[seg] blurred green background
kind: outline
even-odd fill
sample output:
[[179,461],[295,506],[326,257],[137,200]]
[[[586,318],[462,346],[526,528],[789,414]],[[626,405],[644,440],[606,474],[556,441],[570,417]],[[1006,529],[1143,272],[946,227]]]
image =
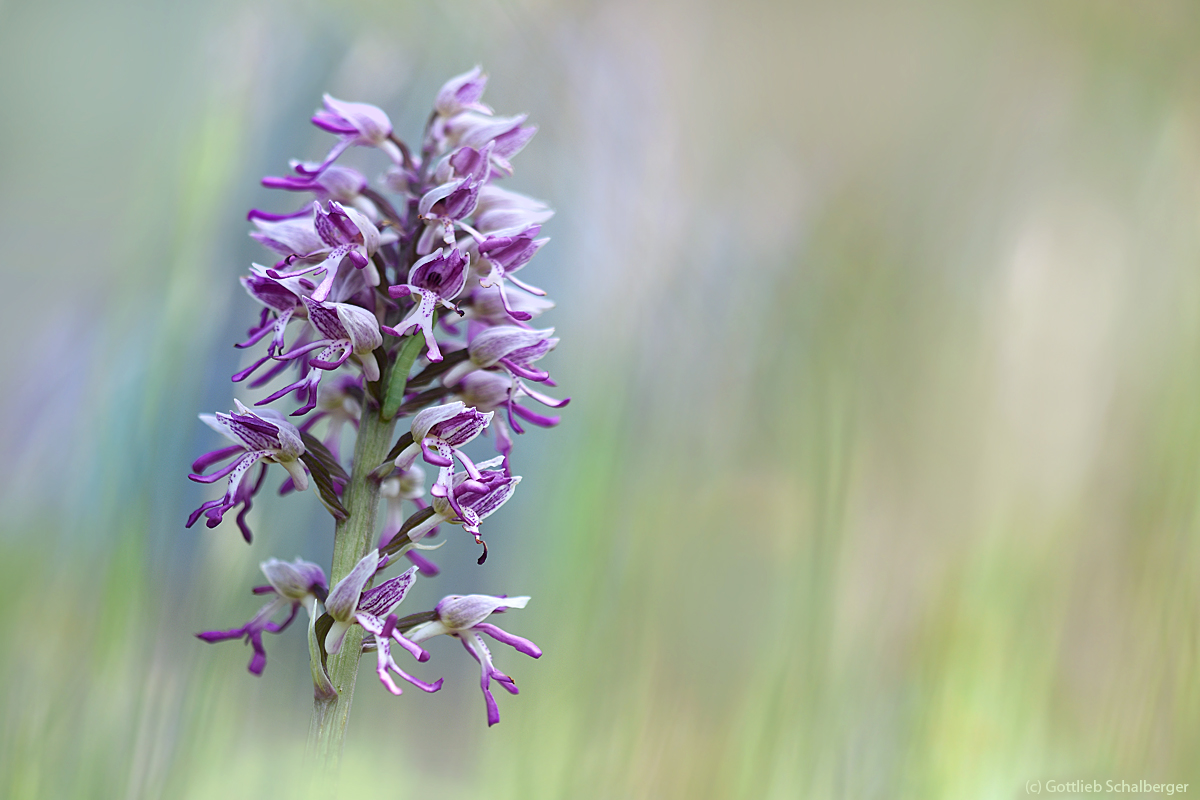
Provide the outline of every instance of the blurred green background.
[[500,113],[527,111],[542,130],[518,161],[513,186],[553,203],[552,241],[526,273],[560,303],[547,318],[563,338],[550,367],[572,402],[559,429],[525,436],[514,458],[526,482],[491,527],[492,559],[480,570],[466,536],[441,551],[446,574],[420,584],[406,605],[428,609],[443,593],[530,593],[531,607],[502,621],[547,651],[538,663],[498,646],[496,663],[519,681],[521,697],[500,696],[502,724],[487,730],[473,663],[451,642],[435,642],[421,676],[447,678],[440,695],[391,697],[364,671],[347,741],[345,796],[472,798],[1004,798],[1020,796],[1031,779],[1200,782],[1200,12],[1195,2],[745,2],[326,2],[0,2],[0,233],[3,237],[0,572],[0,794],[7,798],[224,798],[320,796],[299,768],[311,702],[301,631],[270,639],[265,676],[248,675],[246,647],[199,643],[192,632],[239,624],[254,612],[257,562],[272,555],[329,562],[331,523],[311,495],[260,504],[252,548],[233,528],[183,530],[186,514],[209,494],[184,478],[191,459],[214,443],[194,415],[232,406],[233,343],[255,313],[234,279],[262,252],[245,236],[247,207],[291,208],[257,185],[293,157],[319,157],[330,141],[306,123],[322,92],[382,105],[405,137],[415,137],[439,84],[480,62],[492,77],[487,98]]

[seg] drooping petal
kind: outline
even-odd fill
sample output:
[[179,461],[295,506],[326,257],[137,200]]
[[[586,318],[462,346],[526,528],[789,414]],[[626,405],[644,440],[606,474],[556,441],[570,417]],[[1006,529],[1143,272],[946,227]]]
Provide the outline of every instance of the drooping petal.
[[540,658],[543,652],[536,644],[529,640],[510,633],[488,622],[480,622],[475,625],[473,629],[486,634],[499,641],[509,645],[520,652],[535,658]]
[[327,612],[337,621],[350,622],[358,604],[363,588],[375,573],[379,562],[379,550],[372,550],[357,563],[346,576],[333,587],[325,603]]

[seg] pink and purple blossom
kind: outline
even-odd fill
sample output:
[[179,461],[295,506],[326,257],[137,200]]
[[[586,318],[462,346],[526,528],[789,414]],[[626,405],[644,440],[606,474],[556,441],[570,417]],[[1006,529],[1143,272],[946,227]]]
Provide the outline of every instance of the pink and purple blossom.
[[483,595],[452,595],[442,599],[435,608],[435,619],[418,625],[407,632],[408,639],[415,644],[425,641],[438,635],[447,635],[458,639],[481,667],[480,685],[485,699],[489,727],[499,722],[499,709],[490,688],[491,681],[495,680],[504,689],[515,696],[519,691],[514,680],[494,666],[491,653],[480,634],[484,634],[535,659],[541,657],[542,650],[531,641],[503,630],[486,620],[494,613],[501,613],[511,608],[524,608],[530,599],[526,596],[509,598]]
[[[418,150],[404,143],[381,108],[326,96],[311,122],[337,139],[322,161],[291,160],[289,174],[262,178],[265,187],[308,194],[312,201],[298,209],[249,211],[253,238],[273,254],[240,280],[260,309],[237,348],[266,347],[231,377],[246,390],[263,390],[252,411],[236,399],[234,413],[200,416],[232,444],[199,456],[189,478],[204,485],[227,480],[223,497],[205,502],[189,516],[189,528],[203,515],[211,528],[233,509],[243,537],[252,540],[246,516],[272,462],[288,472],[281,494],[314,486],[322,504],[337,520],[335,552],[359,554],[366,541],[379,543],[328,587],[324,571],[307,561],[261,563],[270,585],[253,590],[272,598],[242,627],[196,634],[206,642],[244,639],[254,649],[249,671],[260,675],[265,665],[263,634],[283,632],[303,605],[309,615],[309,655],[317,703],[341,702],[335,671],[356,668],[361,652],[346,649],[347,633],[360,625],[363,652],[376,652],[376,675],[389,694],[401,695],[401,681],[433,693],[443,685],[415,677],[397,663],[397,646],[421,664],[430,658],[419,642],[441,633],[458,638],[479,663],[489,725],[499,720],[492,682],[516,694],[514,681],[494,666],[484,635],[538,658],[540,648],[487,622],[490,616],[528,601],[475,595],[445,597],[434,610],[401,617],[396,610],[419,578],[432,579],[440,570],[421,553],[441,524],[461,525],[488,554],[480,523],[508,502],[521,480],[509,468],[522,422],[552,428],[560,419],[522,404],[528,399],[554,409],[567,404],[532,389],[529,382],[555,385],[539,361],[559,343],[553,328],[535,329],[528,322],[555,307],[544,291],[516,277],[549,241],[540,232],[554,212],[545,203],[496,184],[514,173],[512,161],[537,132],[523,114],[501,118],[481,101],[488,80],[478,66],[446,82],[438,93]],[[376,149],[385,157],[382,180],[336,161],[351,146]],[[476,464],[463,448],[491,429],[501,456]],[[362,491],[370,504],[384,498],[387,509],[380,531],[362,510]],[[269,405],[290,396],[301,405],[289,417]],[[402,553],[414,564],[398,576],[383,578]],[[344,449],[341,440],[352,433],[371,447]],[[437,468],[431,482],[421,464]]]
[[[317,603],[325,599],[327,591],[325,572],[317,565],[298,558],[291,563],[273,559],[263,562],[260,566],[269,583],[268,587],[258,587],[253,590],[255,594],[273,594],[274,598],[260,609],[246,624],[238,628],[221,631],[209,631],[196,634],[197,638],[210,643],[242,638],[252,646],[254,653],[247,669],[253,674],[261,676],[266,662],[266,655],[262,640],[262,633],[280,633],[291,624],[302,605],[310,616],[314,616]],[[281,623],[272,619],[287,609],[288,615]]]

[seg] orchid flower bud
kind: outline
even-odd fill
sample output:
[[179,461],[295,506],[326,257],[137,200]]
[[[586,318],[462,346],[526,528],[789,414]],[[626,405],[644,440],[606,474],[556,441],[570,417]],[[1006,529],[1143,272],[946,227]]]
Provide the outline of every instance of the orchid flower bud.
[[491,114],[492,110],[487,106],[479,102],[487,83],[487,76],[483,75],[481,67],[477,66],[471,70],[447,81],[438,92],[434,105],[435,112],[442,117],[452,117],[464,111],[475,111],[485,114]]

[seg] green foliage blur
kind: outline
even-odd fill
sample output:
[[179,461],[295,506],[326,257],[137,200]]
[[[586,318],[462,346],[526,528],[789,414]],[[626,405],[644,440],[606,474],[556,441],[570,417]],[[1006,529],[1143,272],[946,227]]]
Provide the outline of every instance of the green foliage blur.
[[473,662],[449,641],[413,672],[447,681],[440,695],[390,697],[364,667],[350,724],[342,796],[465,798],[997,798],[1024,795],[1031,780],[1200,783],[1200,58],[1200,6],[1189,2],[681,2],[216,2],[207,4],[0,2],[0,324],[3,328],[0,457],[0,795],[8,799],[330,797],[301,767],[311,702],[302,630],[270,638],[265,676],[247,674],[248,648],[199,643],[194,631],[239,625],[255,611],[256,563],[270,556],[329,562],[332,524],[311,495],[261,503],[250,548],[231,525],[183,530],[186,514],[209,494],[185,480],[189,460],[214,444],[194,415],[232,406],[233,343],[256,313],[234,279],[263,254],[245,235],[248,207],[292,208],[256,183],[330,144],[306,123],[322,92],[382,105],[404,137],[415,137],[440,82],[481,62],[492,78],[486,99],[501,113],[527,111],[542,130],[516,163],[512,185],[556,206],[550,243],[526,274],[559,301],[547,319],[563,339],[549,366],[571,402],[558,429],[526,435],[514,458],[526,482],[496,520],[490,563],[477,569],[468,537],[453,537],[438,561],[466,564],[421,585],[406,604],[419,611],[446,594],[480,591],[534,596],[502,623],[546,650],[539,662],[497,646],[497,664],[518,680],[520,697],[500,696],[502,723],[488,731]]

